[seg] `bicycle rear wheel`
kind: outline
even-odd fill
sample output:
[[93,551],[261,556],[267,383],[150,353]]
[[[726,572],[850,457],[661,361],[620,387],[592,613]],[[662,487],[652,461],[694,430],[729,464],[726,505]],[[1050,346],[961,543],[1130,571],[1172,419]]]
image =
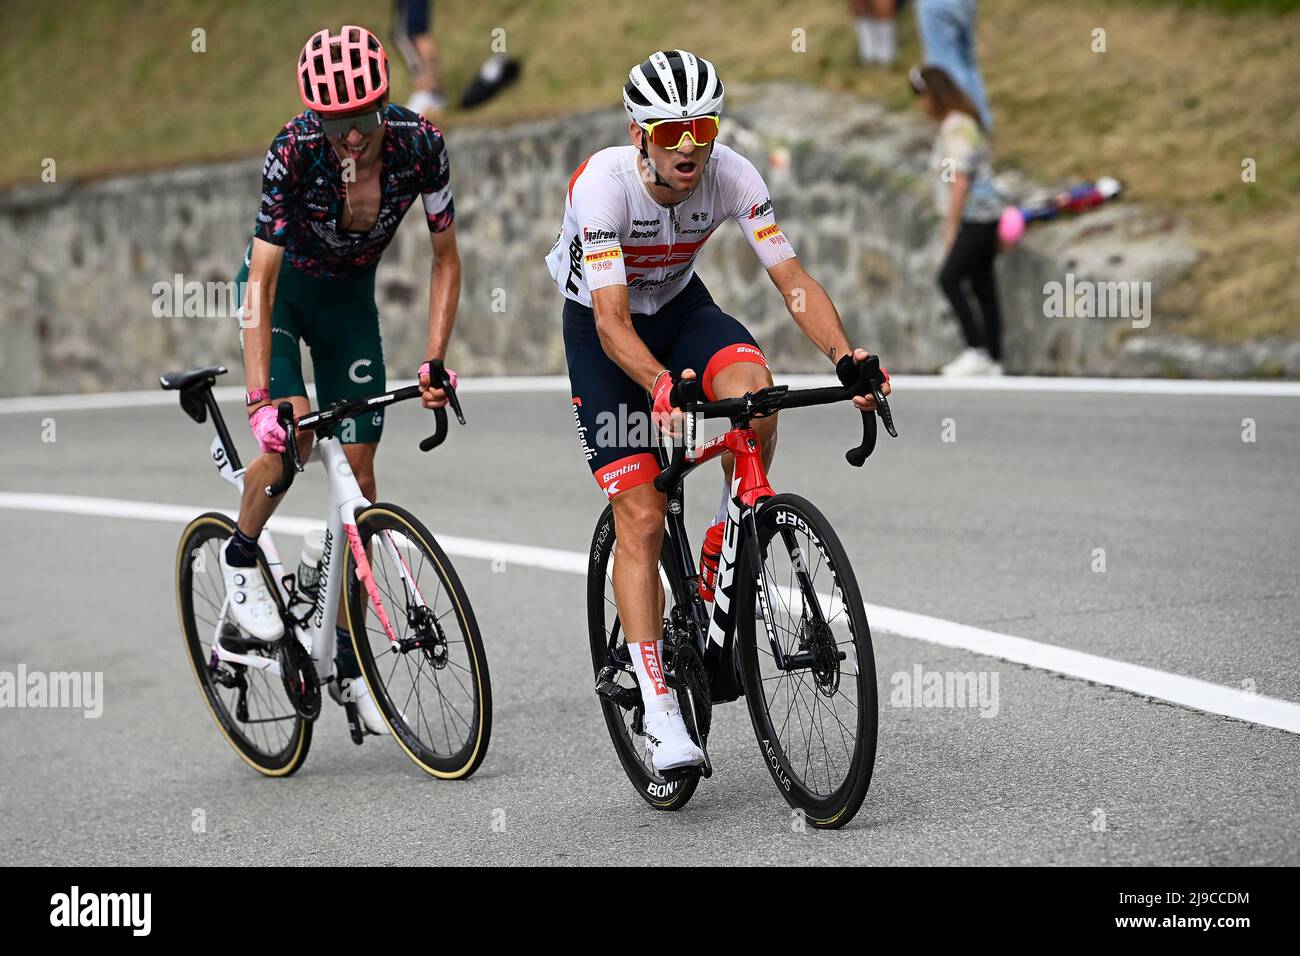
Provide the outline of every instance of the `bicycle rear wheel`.
[[[607,506],[596,526],[590,551],[587,591],[589,638],[594,671],[597,681],[604,675],[609,682],[607,694],[597,694],[612,743],[623,769],[641,797],[655,809],[672,811],[683,808],[694,793],[700,779],[698,771],[665,777],[654,772],[644,746],[643,712],[640,692],[618,616],[613,590],[612,571],[616,555],[616,536],[612,506]],[[661,576],[665,582],[666,617],[671,618],[672,608],[682,602],[682,584],[671,580],[666,559],[661,559]],[[681,690],[674,690],[684,716],[690,714],[690,706]],[[687,717],[687,726],[694,736],[698,721]]]
[[[737,599],[739,650],[748,706],[761,751],[779,791],[814,827],[839,828],[853,818],[865,798],[874,764],[877,741],[878,704],[874,658],[865,608],[848,557],[829,523],[814,506],[799,496],[781,493],[763,503],[757,515],[759,567],[754,567],[752,549],[745,549]],[[766,625],[757,617],[769,607],[772,626],[788,669],[779,668]],[[765,581],[767,598],[760,594]]]
[[[228,743],[250,766],[266,776],[281,777],[294,773],[308,756],[312,733],[312,722],[301,717],[290,700],[280,677],[258,667],[217,660],[213,645],[218,632],[226,649],[273,661],[277,660],[275,646],[245,641],[234,624],[220,619],[227,594],[219,564],[219,552],[234,532],[234,521],[220,512],[209,512],[194,519],[183,532],[178,550],[176,572],[179,619],[189,661],[210,713]],[[264,560],[258,563],[270,589],[276,588]]]
[[492,715],[490,680],[485,652],[470,602],[448,558],[423,524],[406,510],[392,504],[376,504],[363,511],[356,520],[360,541],[369,556],[372,579],[396,641],[395,646],[357,571],[357,563],[350,546],[345,553],[344,595],[355,654],[368,687],[399,745],[416,764],[435,778],[460,779],[470,776],[484,760],[490,739]]

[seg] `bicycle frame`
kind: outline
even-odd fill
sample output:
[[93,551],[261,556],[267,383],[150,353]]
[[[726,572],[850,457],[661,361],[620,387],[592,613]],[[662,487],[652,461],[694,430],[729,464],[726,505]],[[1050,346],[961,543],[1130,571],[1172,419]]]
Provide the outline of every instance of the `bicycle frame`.
[[[697,576],[686,531],[682,493],[685,477],[699,467],[729,451],[733,457],[733,474],[722,545],[714,587],[715,599],[706,624],[696,617],[697,649],[710,676],[710,695],[714,704],[737,699],[744,692],[734,658],[734,642],[737,619],[735,602],[738,583],[735,573],[743,549],[750,549],[754,566],[759,569],[757,594],[764,628],[777,667],[784,671],[806,663],[786,658],[773,624],[775,602],[768,576],[762,570],[758,548],[757,511],[765,500],[775,496],[763,464],[761,442],[752,427],[733,425],[728,431],[702,444],[693,454],[688,452],[686,464],[675,487],[670,490],[667,520],[671,559],[680,579],[688,582]],[[806,567],[796,566],[796,576],[807,607],[820,619],[824,612]],[[694,416],[687,415],[685,434],[688,449],[693,444]],[[798,558],[799,551],[790,532],[782,532],[791,553]]]
[[[329,510],[316,599],[302,624],[288,614],[296,637],[311,656],[319,682],[323,684],[334,679],[335,629],[341,596],[342,578],[338,549],[344,542],[352,551],[360,576],[393,649],[397,650],[397,637],[373,577],[369,560],[359,536],[356,515],[372,504],[361,491],[338,437],[328,436],[317,439],[307,461],[321,460],[329,483]],[[238,466],[237,452],[227,445],[229,434],[221,427],[211,444],[211,456],[221,475],[243,492],[245,470]],[[282,608],[291,609],[295,596],[285,584],[288,577],[269,530],[265,527],[257,539],[276,583]],[[218,659],[266,669],[279,676],[279,664],[272,658],[237,653],[222,647],[218,638],[225,624],[225,605],[218,616],[213,646]],[[397,569],[409,600],[421,606],[425,603],[412,574],[395,541],[387,534],[380,536]]]

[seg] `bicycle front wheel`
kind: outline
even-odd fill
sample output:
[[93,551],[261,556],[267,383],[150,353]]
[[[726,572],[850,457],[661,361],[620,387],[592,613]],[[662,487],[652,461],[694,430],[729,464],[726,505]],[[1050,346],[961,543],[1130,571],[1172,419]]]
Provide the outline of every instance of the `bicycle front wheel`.
[[762,756],[781,794],[816,828],[839,828],[853,818],[865,798],[874,764],[877,741],[878,706],[874,656],[864,605],[848,557],[829,523],[813,505],[797,495],[780,494],[764,502],[757,515],[759,565],[755,568],[751,549],[745,549],[737,599],[739,650],[748,706]]
[[357,574],[358,560],[349,545],[344,564],[344,594],[354,650],[368,687],[399,745],[416,764],[436,778],[457,779],[469,777],[484,760],[490,738],[492,713],[489,671],[480,633],[468,597],[448,558],[423,524],[406,510],[391,504],[375,504],[361,513],[356,521],[360,542],[367,555],[370,571],[365,581]]
[[[286,694],[281,677],[259,666],[219,660],[213,645],[219,637],[224,647],[269,664],[277,659],[272,646],[246,641],[237,627],[224,616],[226,590],[219,564],[219,553],[234,532],[235,523],[223,513],[211,512],[195,518],[183,532],[178,551],[176,573],[179,617],[188,659],[213,719],[229,744],[247,764],[266,776],[281,777],[294,773],[307,757],[312,735],[312,722],[300,716]],[[276,588],[265,562],[259,558],[259,566],[270,589]]]

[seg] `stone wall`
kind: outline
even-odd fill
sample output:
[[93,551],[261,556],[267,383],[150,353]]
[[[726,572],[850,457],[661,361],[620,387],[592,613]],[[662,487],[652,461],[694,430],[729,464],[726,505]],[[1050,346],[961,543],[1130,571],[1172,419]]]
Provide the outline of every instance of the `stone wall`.
[[[229,317],[155,317],[154,284],[173,280],[227,282],[234,276],[257,208],[261,159],[155,172],[85,184],[29,186],[0,196],[0,395],[151,387],[162,369],[218,361],[238,366],[236,323]],[[809,270],[836,302],[855,341],[884,354],[892,371],[931,371],[958,352],[961,337],[934,282],[940,251],[924,170],[932,126],[840,94],[781,84],[751,88],[729,110],[723,136],[765,171],[784,230]],[[570,173],[591,151],[627,139],[621,111],[609,110],[564,119],[448,133],[464,277],[450,364],[469,374],[563,372],[559,294],[541,261],[555,238]],[[1160,334],[1159,312],[1150,329],[1135,331],[1122,319],[1044,319],[1043,285],[1070,272],[1081,278],[1147,280],[1158,290],[1191,266],[1195,258],[1178,226],[1123,201],[1095,213],[1033,229],[1022,246],[1000,260],[1007,370],[1020,373],[1233,375],[1300,374],[1300,347],[1260,346],[1215,350]],[[748,324],[780,370],[820,371],[826,364],[796,329],[737,229],[725,226],[705,247],[698,269],[720,304]],[[405,378],[422,357],[426,328],[430,246],[422,215],[410,215],[377,273],[379,302],[390,369]],[[782,131],[783,142],[764,138],[767,131]]]

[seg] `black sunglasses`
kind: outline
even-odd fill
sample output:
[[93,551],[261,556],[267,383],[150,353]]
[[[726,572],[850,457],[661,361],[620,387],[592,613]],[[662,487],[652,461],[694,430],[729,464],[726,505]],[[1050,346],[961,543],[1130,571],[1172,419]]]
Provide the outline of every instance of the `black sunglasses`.
[[363,135],[371,134],[380,128],[384,123],[383,110],[379,110],[361,114],[338,118],[320,117],[322,128],[328,137],[337,139],[346,137],[350,130],[354,128]]

